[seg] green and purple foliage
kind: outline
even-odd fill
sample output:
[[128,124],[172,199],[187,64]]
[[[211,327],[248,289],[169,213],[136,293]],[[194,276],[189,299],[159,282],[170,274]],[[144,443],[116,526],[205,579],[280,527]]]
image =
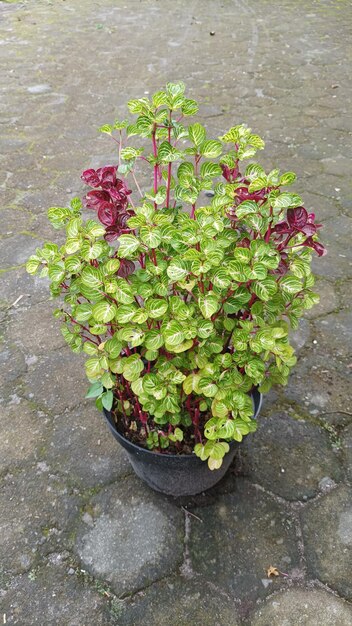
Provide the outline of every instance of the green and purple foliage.
[[[91,385],[87,397],[95,397],[99,408],[112,409],[119,431],[135,442],[160,452],[184,453],[193,451],[213,469],[219,468],[231,442],[255,430],[249,393],[255,385],[264,393],[274,384],[285,384],[296,358],[289,342],[289,326],[296,328],[300,317],[319,300],[311,288],[315,282],[310,269],[312,252],[321,255],[326,251],[318,240],[314,214],[309,214],[298,194],[281,190],[295,181],[293,172],[280,173],[277,168],[267,174],[258,163],[244,163],[265,146],[263,140],[244,125],[235,126],[219,139],[209,139],[201,123],[186,124],[186,120],[198,111],[198,104],[184,95],[184,84],[168,84],[163,92],[128,102],[130,112],[138,117],[133,123],[123,121],[100,128],[118,143],[117,164],[83,172],[82,178],[91,189],[82,202],[99,219],[83,219],[81,201],[75,197],[69,208],[49,208],[49,218],[54,228],[66,228],[66,240],[62,247],[47,242],[27,263],[27,272],[50,278],[52,296],[63,296],[64,305],[54,313],[63,319],[62,333],[73,351],[87,353],[86,372]],[[151,188],[142,191],[137,179],[143,167],[151,169]],[[125,141],[132,136],[141,137],[143,146],[133,147]],[[212,200],[207,199],[204,192],[214,190]],[[149,142],[150,152],[145,152],[145,143]]]

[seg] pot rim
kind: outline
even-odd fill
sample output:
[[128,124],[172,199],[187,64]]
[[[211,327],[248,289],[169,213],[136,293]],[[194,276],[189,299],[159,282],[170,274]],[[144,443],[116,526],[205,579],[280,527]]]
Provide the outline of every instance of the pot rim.
[[[132,442],[121,434],[116,428],[112,418],[112,413],[103,408],[103,413],[109,427],[113,432],[114,436],[121,441],[122,445],[132,448],[135,452],[150,455],[155,458],[161,458],[165,459],[169,458],[174,460],[176,459],[180,460],[185,459],[198,459],[193,450],[192,454],[174,454],[162,453],[147,449]],[[261,409],[263,398],[262,392],[261,394],[256,387],[252,389],[251,394],[254,410],[253,419],[257,418]],[[234,441],[229,442],[230,447],[234,446],[238,442]]]

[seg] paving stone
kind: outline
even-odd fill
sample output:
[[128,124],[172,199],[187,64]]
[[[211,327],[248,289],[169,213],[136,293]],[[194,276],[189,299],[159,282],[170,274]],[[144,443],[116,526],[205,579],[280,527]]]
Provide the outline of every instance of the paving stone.
[[340,360],[345,358],[350,365],[352,356],[352,310],[331,314],[324,318],[315,321],[315,328],[317,332],[317,339],[326,353],[332,353],[334,357]]
[[0,397],[2,396],[2,392],[6,385],[8,385],[12,388],[15,382],[20,376],[26,372],[27,366],[25,361],[25,357],[21,350],[10,342],[0,344],[0,379],[2,384],[2,388],[0,392]]
[[6,617],[6,624],[33,626],[40,624],[47,626],[58,626],[59,624],[67,626],[80,626],[92,624],[96,626],[104,626],[109,623],[108,618],[107,603],[94,589],[88,588],[77,576],[67,576],[67,567],[47,565],[33,572],[32,578],[26,574],[14,578],[2,598],[2,612]]
[[343,442],[343,448],[345,456],[346,462],[346,468],[349,480],[352,480],[352,423],[346,429],[343,434],[342,438]]
[[102,415],[95,406],[94,402],[83,407],[58,416],[54,420],[53,433],[47,451],[47,461],[61,475],[66,475],[70,482],[75,482],[86,489],[117,480],[133,472],[125,452],[112,436]]
[[244,439],[240,452],[242,460],[242,469],[252,482],[258,483],[268,490],[288,500],[296,500],[314,497],[319,491],[319,482],[328,475],[334,481],[339,481],[342,474],[338,459],[330,444],[326,431],[306,421],[299,421],[283,413],[278,413],[267,418],[259,420],[259,426],[257,431]]
[[309,504],[302,514],[303,531],[307,566],[311,577],[317,578],[346,598],[352,600],[352,582],[350,574],[352,567],[352,488],[345,486],[341,486],[318,500]]
[[153,624],[153,626],[164,626],[166,619],[168,626],[237,626],[239,623],[236,616],[236,608],[234,603],[224,595],[220,595],[218,591],[205,582],[202,578],[197,577],[192,580],[186,579],[174,578],[158,583],[134,596],[131,601],[128,600],[121,604],[120,614],[116,623],[120,626],[135,626],[145,624]]
[[13,236],[0,239],[0,257],[2,261],[2,268],[5,269],[21,265],[25,263],[30,255],[35,253],[35,249],[42,243],[37,239],[28,235],[18,234]]
[[[336,201],[330,197],[318,194],[311,193],[311,190],[304,190],[302,194],[305,206],[309,212],[314,212],[318,223],[321,223],[330,218],[336,215]],[[314,155],[317,159],[321,160],[321,147],[315,146],[315,150]],[[321,237],[324,238],[324,228],[321,232]],[[312,148],[309,145],[307,149]]]
[[328,222],[325,227],[321,232],[321,239],[327,250],[327,256],[321,257],[313,256],[312,268],[314,273],[320,276],[332,279],[345,278],[352,278],[352,261],[350,249],[350,244],[352,228],[351,218],[343,215]]
[[321,590],[311,589],[292,589],[277,594],[268,600],[254,615],[249,626],[298,626],[349,626],[352,622],[352,607],[341,599],[330,593]]
[[25,309],[14,309],[11,313],[8,334],[9,338],[22,349],[26,356],[31,356],[53,351],[67,345],[60,331],[61,321],[54,318],[53,313],[55,306],[52,302],[46,302],[36,304]]
[[8,470],[14,467],[23,465],[24,462],[33,462],[39,459],[39,455],[41,450],[45,444],[50,431],[50,421],[44,413],[32,408],[28,402],[21,400],[19,404],[14,404],[7,406],[0,404],[0,428],[1,432],[0,445],[0,471]]
[[196,509],[195,511],[202,521],[192,520],[189,551],[193,569],[209,581],[214,583],[241,602],[240,611],[243,616],[253,607],[257,599],[265,596],[279,587],[281,580],[266,579],[266,569],[273,564],[286,573],[294,573],[300,565],[295,538],[295,530],[293,522],[283,506],[267,495],[259,491],[245,481],[238,479],[236,492],[220,496],[217,502],[212,506]]
[[6,475],[2,482],[0,497],[0,567],[6,574],[16,574],[26,571],[36,563],[40,555],[63,549],[71,544],[71,534],[75,518],[78,514],[79,501],[76,495],[70,495],[62,481],[50,473],[50,467],[44,462],[38,462],[33,469],[27,469]]
[[23,378],[27,397],[34,400],[39,406],[52,412],[57,415],[82,403],[82,411],[85,405],[82,402],[88,387],[88,381],[86,378],[84,368],[84,356],[73,354],[67,345],[63,349],[47,354],[43,354],[33,366],[29,368],[27,373]]
[[76,544],[76,551],[82,562],[82,566],[95,576],[109,582],[117,595],[138,590],[175,571],[181,563],[183,551],[183,534],[184,522],[182,510],[162,496],[153,492],[135,477],[131,476],[104,489],[90,501],[90,513],[83,515],[82,523],[78,529]]
[[7,236],[22,231],[29,230],[30,228],[32,217],[30,213],[22,210],[11,208],[0,210],[0,232]]
[[305,410],[316,416],[321,413],[342,412],[352,412],[352,404],[349,379],[350,372],[346,365],[323,351],[326,346],[322,346],[318,345],[313,345],[311,350],[305,354],[300,356],[299,360],[289,377],[288,383],[283,390],[284,397],[297,403]]
[[[48,303],[47,307],[53,305],[49,303],[48,281],[45,279],[41,279],[37,276],[32,276],[26,273],[25,268],[13,270],[0,273],[0,308],[5,307],[10,311],[24,307],[30,306],[45,299]],[[16,305],[13,304],[18,301]]]

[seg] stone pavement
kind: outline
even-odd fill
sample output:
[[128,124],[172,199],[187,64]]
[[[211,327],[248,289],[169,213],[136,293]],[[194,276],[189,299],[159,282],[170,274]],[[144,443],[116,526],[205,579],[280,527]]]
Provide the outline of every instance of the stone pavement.
[[[349,0],[123,0],[0,0],[2,149],[0,182],[1,190],[0,358],[1,398],[0,621],[5,624],[79,626],[113,625],[122,626],[343,626],[352,625],[352,480],[351,323],[352,264],[350,255],[352,194],[349,180],[352,130],[350,77],[352,9]],[[190,94],[200,100],[203,120],[215,137],[233,124],[246,122],[267,141],[261,160],[264,166],[295,170],[300,180],[296,188],[326,225],[322,237],[330,254],[315,262],[321,302],[306,318],[294,338],[300,359],[287,387],[273,392],[265,399],[259,430],[240,447],[236,463],[220,486],[207,494],[177,502],[150,491],[134,476],[124,456],[91,403],[84,400],[86,385],[80,357],[72,355],[60,336],[59,325],[52,317],[45,284],[26,275],[22,265],[38,244],[49,238],[61,239],[47,224],[46,208],[66,204],[71,196],[84,192],[79,173],[89,166],[115,162],[114,146],[96,132],[97,127],[125,114],[125,102],[180,79],[186,80]],[[280,575],[268,579],[266,571],[272,565]]]

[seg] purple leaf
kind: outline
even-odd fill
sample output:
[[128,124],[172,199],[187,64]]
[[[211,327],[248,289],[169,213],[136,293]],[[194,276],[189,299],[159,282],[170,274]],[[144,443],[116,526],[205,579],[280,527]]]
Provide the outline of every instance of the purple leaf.
[[298,208],[288,209],[287,212],[287,218],[289,225],[293,228],[297,230],[301,230],[306,224],[308,219],[308,213],[304,207],[296,207]]

